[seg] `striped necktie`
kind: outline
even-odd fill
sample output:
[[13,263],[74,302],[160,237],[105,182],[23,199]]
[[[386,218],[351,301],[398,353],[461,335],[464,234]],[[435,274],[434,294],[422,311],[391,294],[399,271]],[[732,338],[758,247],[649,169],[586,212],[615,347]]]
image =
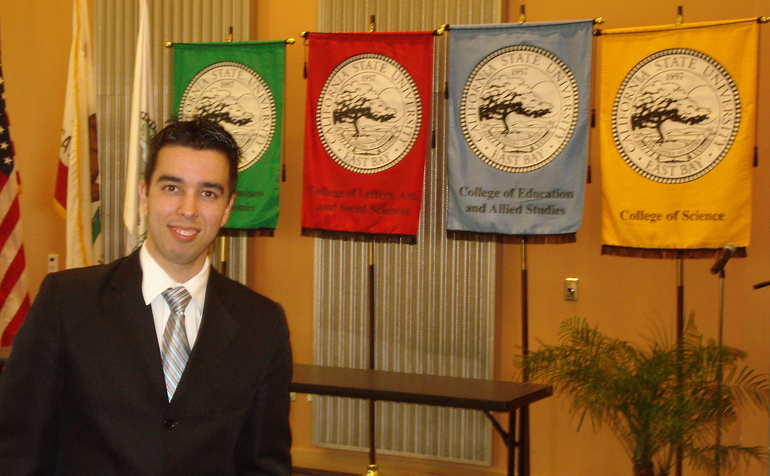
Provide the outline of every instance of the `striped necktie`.
[[189,342],[186,334],[184,310],[191,299],[189,292],[182,286],[168,288],[162,294],[171,311],[163,335],[161,347],[161,354],[168,397],[170,402],[187,363],[190,352]]

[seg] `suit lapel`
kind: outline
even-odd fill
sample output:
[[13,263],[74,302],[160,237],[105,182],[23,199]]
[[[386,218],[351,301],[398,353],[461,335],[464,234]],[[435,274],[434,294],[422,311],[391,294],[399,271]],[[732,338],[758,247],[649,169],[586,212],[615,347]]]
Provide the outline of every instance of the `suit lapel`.
[[205,303],[200,328],[189,359],[176,391],[174,401],[177,395],[182,395],[192,387],[197,376],[206,374],[205,369],[210,365],[216,365],[214,361],[217,355],[224,351],[233,338],[237,335],[239,325],[227,311],[221,301],[224,279],[213,267],[207,285]]
[[124,330],[129,346],[136,356],[136,360],[147,376],[158,393],[164,400],[167,398],[159,347],[151,307],[145,304],[141,289],[142,275],[138,251],[128,256],[115,272],[107,284],[104,302],[106,314],[115,316]]

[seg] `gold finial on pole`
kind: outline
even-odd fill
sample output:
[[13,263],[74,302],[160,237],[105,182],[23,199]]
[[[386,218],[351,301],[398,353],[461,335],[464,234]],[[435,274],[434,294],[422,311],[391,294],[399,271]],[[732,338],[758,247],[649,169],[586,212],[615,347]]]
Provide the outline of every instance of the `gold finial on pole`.
[[595,19],[594,19],[593,23],[596,24],[602,24],[606,21],[605,20],[603,17],[599,17]]
[[230,25],[228,35],[227,33],[225,41],[228,42],[232,42],[233,40],[233,27],[231,26]]
[[169,41],[165,43],[165,47],[168,48],[174,47],[173,46],[173,42]]
[[518,23],[521,24],[522,24],[526,21],[525,6],[523,3],[521,6],[520,4],[520,11],[518,19]]
[[375,464],[370,464],[366,473],[364,476],[380,476],[380,474],[378,471],[378,466]]
[[434,33],[436,36],[440,36],[444,34],[446,31],[448,27],[448,24],[442,24],[438,29],[434,31]]
[[368,26],[368,30],[369,32],[373,32],[376,31],[376,26],[375,15],[371,15],[370,18],[370,22]]
[[675,21],[675,25],[677,26],[681,26],[683,22],[683,5],[682,7],[681,5],[677,7],[677,13]]
[[296,43],[296,40],[293,38],[289,38],[285,40],[286,45],[287,44],[292,45]]
[[770,22],[770,16],[761,16],[763,17],[759,17],[758,20],[759,23],[765,23]]

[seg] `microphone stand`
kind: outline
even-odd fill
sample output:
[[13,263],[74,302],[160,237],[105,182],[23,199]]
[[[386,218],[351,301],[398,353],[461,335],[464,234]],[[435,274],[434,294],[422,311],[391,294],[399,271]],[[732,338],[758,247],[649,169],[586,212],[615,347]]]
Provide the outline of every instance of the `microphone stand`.
[[753,288],[754,290],[769,286],[770,286],[770,281],[766,281],[753,285]]
[[[724,266],[719,272],[719,298],[718,321],[718,327],[717,382],[717,396],[721,399],[723,376],[722,355],[724,319],[725,281],[725,275]],[[721,466],[721,460],[720,456],[721,448],[721,438],[722,416],[721,411],[717,413],[716,430],[715,454],[716,476],[720,476]]]
[[[732,243],[728,243],[723,248],[716,261],[710,270],[712,274],[719,273],[719,299],[718,322],[718,335],[716,389],[717,398],[721,400],[723,379],[723,365],[722,360],[723,344],[725,285],[725,266],[736,249]],[[721,408],[717,413],[716,417],[715,468],[715,475],[720,476],[721,468],[721,442],[722,420]]]

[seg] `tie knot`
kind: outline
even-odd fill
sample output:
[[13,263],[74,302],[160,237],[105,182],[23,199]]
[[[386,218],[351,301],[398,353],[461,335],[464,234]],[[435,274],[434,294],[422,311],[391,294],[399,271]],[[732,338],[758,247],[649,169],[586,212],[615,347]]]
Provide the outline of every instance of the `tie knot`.
[[174,287],[171,287],[161,293],[168,304],[168,305],[172,313],[177,313],[182,314],[187,305],[191,299],[190,293],[182,286],[178,286]]

